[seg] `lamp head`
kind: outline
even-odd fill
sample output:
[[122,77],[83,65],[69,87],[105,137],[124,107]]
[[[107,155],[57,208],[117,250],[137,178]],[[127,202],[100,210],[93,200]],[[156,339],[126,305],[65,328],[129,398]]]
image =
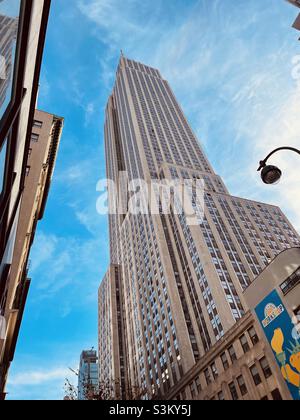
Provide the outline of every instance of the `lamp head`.
[[262,169],[261,174],[262,181],[266,184],[271,185],[273,185],[278,184],[282,176],[282,172],[278,167],[269,165],[265,165]]

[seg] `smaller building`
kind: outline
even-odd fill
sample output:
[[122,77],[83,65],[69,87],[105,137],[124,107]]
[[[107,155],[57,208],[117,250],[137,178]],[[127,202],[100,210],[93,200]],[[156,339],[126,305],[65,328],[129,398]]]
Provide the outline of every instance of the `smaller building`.
[[300,287],[300,249],[298,247],[282,251],[248,288],[245,292],[245,298],[248,305],[257,319],[264,339],[271,352],[281,372],[281,381],[284,381],[289,390],[291,397],[295,400],[300,400]]
[[300,247],[286,250],[279,254],[244,292],[245,299],[250,310],[180,381],[176,386],[172,388],[165,399],[190,400],[300,400],[300,363]]
[[281,376],[280,371],[271,352],[262,335],[254,316],[249,311],[185,376],[171,390],[165,399],[170,400],[281,400],[291,400],[290,395]]
[[87,351],[83,351],[81,355],[80,361],[78,381],[78,400],[88,400],[88,393],[93,391],[97,392],[99,385],[99,378],[98,359],[97,352],[93,350],[89,350]]

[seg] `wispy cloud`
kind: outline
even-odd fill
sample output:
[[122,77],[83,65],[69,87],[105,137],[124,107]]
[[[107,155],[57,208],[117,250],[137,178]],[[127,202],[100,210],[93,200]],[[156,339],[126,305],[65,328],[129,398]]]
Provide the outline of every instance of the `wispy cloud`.
[[22,386],[39,385],[56,380],[63,381],[66,377],[70,375],[70,371],[66,368],[54,368],[53,370],[45,371],[30,371],[14,375],[10,379],[10,386]]
[[[38,278],[39,282],[34,282],[34,288],[41,292],[36,296],[35,300],[40,301],[46,299],[55,299],[56,295],[64,290],[68,290],[63,299],[64,307],[63,312],[65,316],[67,303],[69,308],[75,309],[85,304],[85,296],[93,292],[95,303],[97,299],[97,288],[103,273],[103,268],[100,263],[101,259],[107,260],[107,255],[108,251],[106,238],[100,235],[96,238],[82,239],[77,239],[73,237],[56,237],[50,236],[49,240],[54,244],[53,249],[36,265],[32,269],[31,273],[33,278]],[[40,243],[47,243],[48,239],[46,234],[39,232],[36,239],[36,243],[33,249],[32,256],[33,261],[39,255]],[[86,273],[88,273],[89,279],[88,284],[86,281]],[[89,223],[85,219],[84,223]],[[57,307],[58,312],[61,307]],[[85,293],[80,292],[84,289]]]
[[[268,199],[283,206],[295,223],[299,225],[297,215],[300,211],[300,204],[294,197],[299,176],[288,171],[293,157],[284,157],[284,162],[280,159],[283,168],[287,168],[285,180],[280,187],[266,192],[257,175],[256,167],[263,154],[279,144],[293,144],[300,135],[296,112],[299,96],[295,91],[296,86],[291,76],[292,67],[291,60],[296,51],[296,38],[294,46],[288,34],[291,21],[288,15],[282,16],[282,3],[272,0],[266,4],[259,2],[204,0],[187,4],[180,17],[169,4],[168,17],[160,15],[163,5],[159,0],[154,8],[152,3],[146,2],[139,8],[136,0],[81,0],[77,2],[80,12],[95,25],[94,34],[109,46],[109,52],[103,68],[111,68],[120,48],[124,48],[127,55],[158,67],[174,89],[196,132],[203,143],[216,169],[226,180],[233,193],[260,200]],[[180,2],[173,1],[173,8],[180,6]],[[281,26],[287,34],[282,38]],[[252,184],[243,182],[251,178]],[[170,19],[174,19],[174,24],[170,25]]]

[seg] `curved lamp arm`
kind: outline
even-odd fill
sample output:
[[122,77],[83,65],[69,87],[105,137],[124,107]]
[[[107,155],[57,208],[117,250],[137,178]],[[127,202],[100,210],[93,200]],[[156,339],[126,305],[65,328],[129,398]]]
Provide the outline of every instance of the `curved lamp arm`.
[[297,149],[292,147],[280,147],[271,152],[264,160],[260,161],[260,166],[258,170],[259,171],[265,167],[267,162],[271,156],[279,151],[283,150],[287,150],[292,151],[298,154],[300,154],[300,150]]

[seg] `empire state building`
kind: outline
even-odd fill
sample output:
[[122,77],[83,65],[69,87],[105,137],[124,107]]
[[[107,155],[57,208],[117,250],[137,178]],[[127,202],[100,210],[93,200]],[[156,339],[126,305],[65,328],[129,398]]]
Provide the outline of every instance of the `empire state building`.
[[[278,207],[231,196],[221,178],[214,171],[189,124],[169,85],[158,70],[122,56],[117,71],[115,86],[107,104],[105,130],[107,177],[121,188],[120,174],[126,172],[129,180],[141,179],[148,183],[154,180],[204,180],[204,218],[201,223],[189,225],[185,213],[180,214],[171,206],[169,214],[114,214],[109,214],[111,265],[99,289],[99,352],[100,380],[117,382],[116,397],[126,397],[126,389],[142,389],[144,398],[167,394],[233,327],[243,319],[248,310],[243,292],[280,252],[300,245],[298,234]],[[217,368],[211,366],[210,375],[216,374]]]

